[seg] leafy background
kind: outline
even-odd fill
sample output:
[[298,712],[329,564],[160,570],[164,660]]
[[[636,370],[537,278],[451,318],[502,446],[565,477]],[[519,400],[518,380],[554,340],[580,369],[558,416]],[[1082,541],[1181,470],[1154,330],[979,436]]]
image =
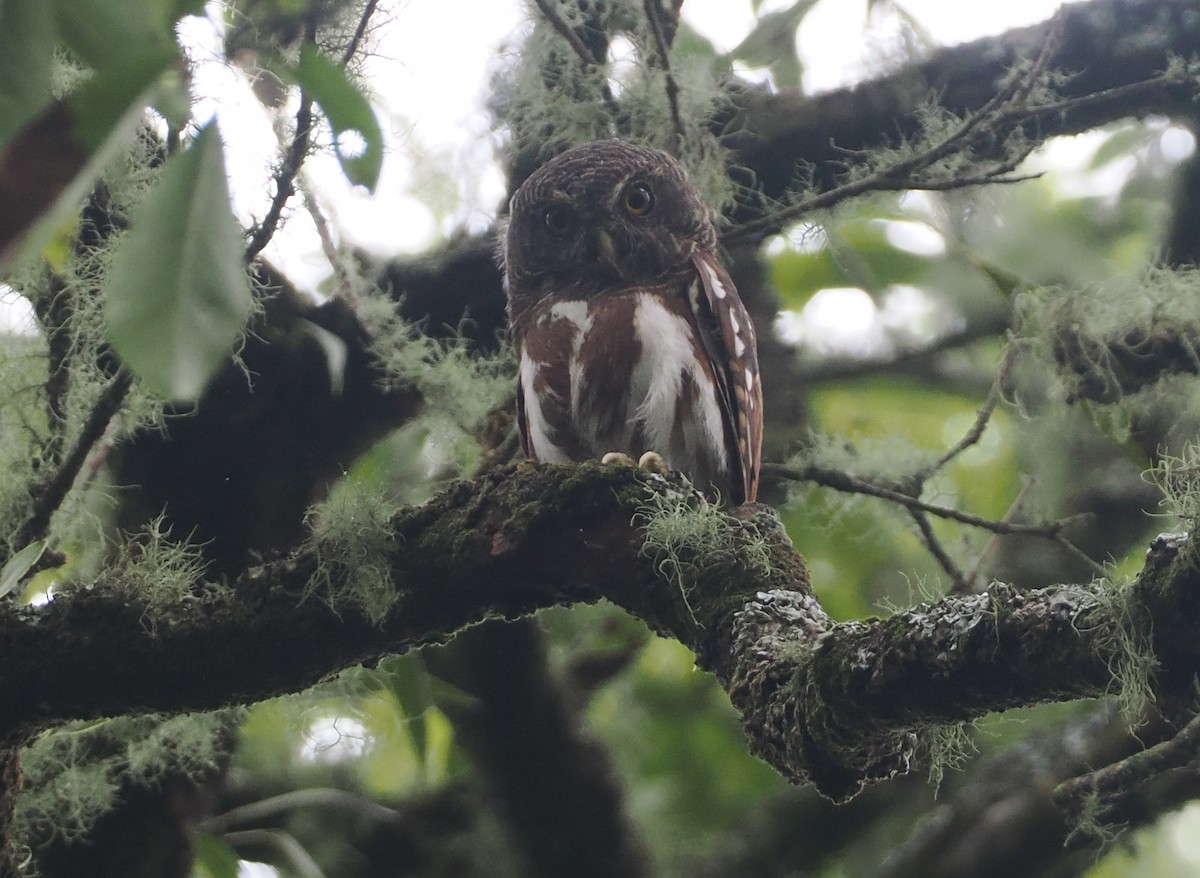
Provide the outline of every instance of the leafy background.
[[[938,454],[968,431],[1003,359],[1010,311],[1022,295],[1049,284],[1077,290],[1119,274],[1136,276],[1156,259],[1164,241],[1177,168],[1193,151],[1190,133],[1153,117],[1108,128],[1041,151],[1022,169],[1045,174],[1017,185],[980,192],[870,197],[808,221],[763,248],[771,285],[780,299],[776,331],[791,343],[806,380],[799,390],[807,419],[771,439],[775,448],[799,449],[863,472],[891,475]],[[367,875],[360,825],[376,802],[403,814],[452,798],[472,783],[471,762],[456,735],[454,719],[471,698],[429,670],[437,655],[413,655],[346,672],[306,693],[252,706],[240,721],[233,756],[212,789],[218,813],[263,802],[270,826],[292,838],[327,875]],[[793,791],[749,754],[728,700],[681,646],[658,639],[610,606],[543,613],[553,670],[567,679],[607,660],[617,669],[593,687],[579,685],[588,729],[610,749],[628,795],[628,807],[664,874],[684,873]],[[192,400],[229,357],[252,303],[216,125],[196,131],[177,154],[149,156],[164,166],[154,185],[128,186],[130,227],[106,268],[107,339],[146,388],[164,399]],[[179,16],[205,12],[201,2],[60,0],[49,4],[0,4],[0,145],[9,142],[61,92],[51,48],[64,43],[92,72],[67,107],[83,136],[70,158],[83,175],[63,188],[61,202],[6,259],[15,289],[31,255],[63,260],[80,179],[89,186],[122,147],[146,102],[156,108],[163,128],[184,125],[190,100],[186,84],[167,75],[177,58],[173,30]],[[980,517],[1001,518],[1014,503],[1050,518],[1073,511],[1081,447],[1094,467],[1111,466],[1115,482],[1135,478],[1150,460],[1128,429],[1132,414],[1066,409],[1052,372],[1034,361],[1021,398],[1006,401],[982,440],[939,474],[935,494]],[[877,615],[942,592],[943,576],[902,513],[881,501],[795,486],[775,495],[792,538],[812,564],[822,604],[839,620]],[[372,188],[384,172],[384,134],[360,86],[337,65],[311,52],[282,53],[261,68],[311,96],[331,123],[313,138],[352,184]],[[376,490],[396,501],[420,502],[454,473],[469,472],[481,453],[452,419],[431,417],[391,435],[358,460],[327,503]],[[699,32],[685,28],[678,36],[681,54],[732,70],[766,67],[778,87],[800,85],[805,67],[792,35],[819,3],[802,2],[759,14],[759,26],[730,54],[719,53]],[[1091,876],[1194,875],[1200,859],[1193,843],[1196,811],[1190,806],[1093,866]],[[262,839],[233,841],[220,823],[201,821],[196,876],[306,874],[303,858],[285,856]],[[1088,708],[1055,706],[983,720],[967,732],[973,752],[1000,753],[1030,730]],[[916,808],[875,824],[839,861],[819,864],[820,875],[859,875],[910,831]],[[444,168],[426,175],[411,194],[442,220],[456,216],[461,194]],[[500,849],[498,828],[474,814],[458,825],[443,819],[447,848]],[[40,600],[88,557],[87,529],[67,542],[70,563],[38,573],[24,588],[26,600]],[[964,559],[987,551],[987,536],[940,522],[938,535]],[[1116,573],[1138,570],[1146,538],[1171,522],[1146,516],[1139,538],[1109,562]],[[13,332],[2,378],[15,388],[27,382],[21,351],[39,342]],[[249,22],[286,18],[287,2],[238,6]],[[941,336],[955,341],[951,353],[934,361],[921,353]],[[915,41],[921,30],[899,4],[889,7]],[[346,277],[335,271],[319,289],[332,296]],[[331,790],[346,795],[337,809],[321,805]],[[140,415],[149,424],[158,416],[148,403]],[[272,799],[307,790],[310,798]]]

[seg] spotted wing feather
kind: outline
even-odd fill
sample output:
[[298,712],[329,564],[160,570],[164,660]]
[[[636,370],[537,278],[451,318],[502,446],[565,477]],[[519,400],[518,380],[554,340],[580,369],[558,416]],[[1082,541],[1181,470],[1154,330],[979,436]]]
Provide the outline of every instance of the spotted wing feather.
[[[733,425],[738,459],[736,463],[741,472],[746,502],[755,502],[758,491],[763,425],[761,384],[754,327],[730,276],[711,252],[701,250],[693,253],[691,258],[697,270],[704,295],[703,303],[692,297],[693,308],[706,306],[716,323],[716,337],[703,333],[706,349],[714,365],[721,397]],[[707,322],[697,314],[701,327]]]

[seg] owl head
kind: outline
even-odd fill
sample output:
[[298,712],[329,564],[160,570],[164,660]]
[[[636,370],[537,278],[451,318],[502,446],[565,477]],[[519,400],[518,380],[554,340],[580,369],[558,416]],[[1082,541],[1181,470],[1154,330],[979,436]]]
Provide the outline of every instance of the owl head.
[[715,249],[716,235],[712,214],[676,160],[660,150],[607,139],[575,147],[549,161],[528,178],[513,197],[503,253],[507,285],[514,310],[520,310],[522,297],[542,298],[547,295],[592,296],[607,291],[652,286],[694,273],[690,259],[692,252]]

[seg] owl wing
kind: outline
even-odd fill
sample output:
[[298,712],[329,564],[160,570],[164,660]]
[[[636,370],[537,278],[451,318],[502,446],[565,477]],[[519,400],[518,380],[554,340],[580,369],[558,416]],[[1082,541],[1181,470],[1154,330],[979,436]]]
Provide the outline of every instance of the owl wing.
[[[745,502],[755,502],[758,490],[763,426],[761,383],[757,358],[755,330],[731,278],[711,251],[696,251],[691,255],[705,296],[702,302],[696,294],[689,298],[694,309],[708,308],[717,329],[716,334],[701,331],[702,341],[712,364],[723,406],[733,428],[737,457],[735,465],[740,465]],[[696,314],[702,327],[711,322]]]

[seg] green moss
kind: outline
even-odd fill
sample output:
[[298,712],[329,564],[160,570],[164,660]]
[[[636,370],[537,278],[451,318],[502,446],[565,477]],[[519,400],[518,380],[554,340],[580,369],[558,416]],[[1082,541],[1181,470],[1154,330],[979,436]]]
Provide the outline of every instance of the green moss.
[[1058,377],[1060,393],[1070,400],[1086,400],[1101,406],[1123,405],[1154,392],[1164,377],[1180,373],[1193,375],[1200,371],[1200,357],[1193,340],[1200,336],[1200,317],[1192,305],[1200,293],[1200,270],[1151,267],[1137,274],[1123,275],[1080,289],[1056,287],[1032,290],[1018,299],[1025,348]]
[[515,384],[515,367],[511,353],[506,347],[493,356],[482,356],[472,351],[466,339],[433,339],[396,315],[395,301],[380,295],[368,295],[361,298],[358,310],[361,318],[373,335],[371,347],[384,371],[383,383],[390,386],[415,385],[422,394],[426,403],[420,420],[427,433],[431,466],[441,461],[457,472],[469,471],[478,461],[479,447],[474,435],[489,413],[499,407],[512,408],[504,401],[512,395]]
[[328,500],[313,509],[308,516],[310,532],[306,545],[317,557],[317,567],[309,581],[305,596],[317,594],[334,609],[351,608],[363,613],[374,623],[380,623],[396,602],[398,594],[393,584],[391,558],[396,542],[392,519],[400,507],[382,487],[346,481],[335,487]]
[[173,614],[180,611],[185,604],[197,598],[202,583],[205,564],[200,548],[186,541],[173,538],[169,530],[163,528],[165,518],[161,515],[147,523],[144,530],[120,542],[117,553],[104,577],[104,586],[147,608],[142,621],[152,630],[163,624],[169,625]]
[[605,57],[596,64],[584,62],[540,14],[534,16],[534,26],[513,66],[505,72],[497,92],[504,98],[495,108],[519,151],[542,150],[539,160],[568,146],[614,137],[663,149],[678,158],[706,202],[719,210],[732,203],[734,190],[727,172],[725,151],[707,126],[718,105],[729,100],[716,85],[708,59],[692,57],[671,50],[671,68],[679,89],[677,100],[683,129],[681,138],[670,109],[665,75],[657,62],[657,48],[641,3],[634,0],[608,0],[593,4],[555,4],[560,16],[586,33],[601,33],[630,47],[618,64]]
[[115,805],[123,785],[152,787],[166,777],[199,779],[217,769],[231,739],[228,732],[241,716],[241,710],[224,710],[219,712],[168,717],[155,716],[127,717],[71,725],[47,733],[22,752],[23,787],[16,799],[12,825],[12,838],[17,851],[25,851],[26,874],[35,874],[37,848],[55,840],[77,841],[85,837],[99,818]]
[[1147,472],[1147,476],[1162,492],[1161,504],[1182,521],[1192,525],[1200,520],[1200,444],[1188,441],[1178,455],[1162,454],[1157,466]]
[[961,770],[979,752],[972,735],[975,722],[963,722],[949,724],[927,726],[917,732],[928,751],[928,772],[929,782],[936,794],[947,770]]
[[[699,574],[704,571],[706,581],[725,583],[725,577],[709,575],[715,570],[724,570],[763,579],[771,575],[770,548],[760,536],[748,536],[747,524],[728,515],[696,491],[655,493],[638,507],[635,520],[642,528],[642,555],[651,559],[658,574],[676,588],[694,623],[699,624],[692,601]],[[706,607],[721,607],[728,599],[741,600],[727,590],[721,594],[697,596]]]
[[1152,682],[1159,664],[1151,643],[1148,627],[1135,608],[1139,606],[1133,584],[1104,579],[1094,584],[1093,588],[1108,622],[1104,635],[1096,640],[1097,652],[1107,656],[1112,679],[1111,693],[1116,699],[1123,716],[1132,728],[1144,719],[1146,708],[1154,699]]

